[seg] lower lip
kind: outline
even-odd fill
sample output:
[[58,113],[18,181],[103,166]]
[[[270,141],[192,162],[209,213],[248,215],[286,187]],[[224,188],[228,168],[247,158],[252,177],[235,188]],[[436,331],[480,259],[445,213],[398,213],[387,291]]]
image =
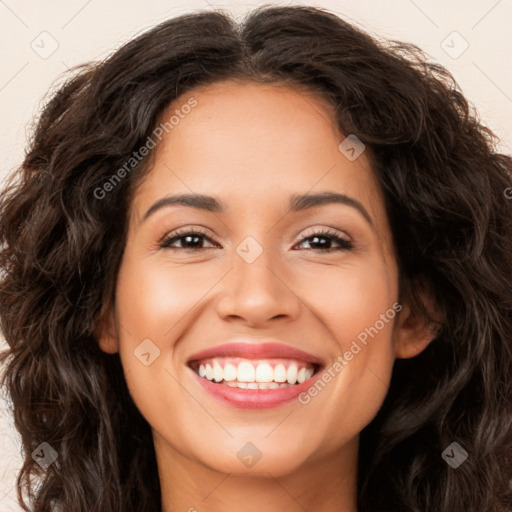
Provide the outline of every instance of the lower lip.
[[262,409],[276,407],[287,403],[297,398],[303,392],[312,386],[317,377],[321,374],[318,370],[311,378],[300,384],[274,389],[246,389],[238,388],[212,382],[200,376],[193,370],[191,370],[206,391],[216,399],[224,403],[243,409]]

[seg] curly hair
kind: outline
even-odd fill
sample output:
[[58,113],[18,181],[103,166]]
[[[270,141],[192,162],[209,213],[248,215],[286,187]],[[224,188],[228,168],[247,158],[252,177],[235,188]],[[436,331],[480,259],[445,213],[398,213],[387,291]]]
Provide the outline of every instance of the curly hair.
[[[99,350],[96,324],[115,299],[115,285],[127,234],[127,213],[136,188],[150,169],[151,158],[144,158],[101,200],[96,191],[144,144],[170,103],[195,87],[223,80],[248,80],[258,83],[278,83],[315,92],[335,106],[335,121],[342,134],[355,134],[368,148],[374,172],[383,190],[399,267],[400,301],[431,322],[418,290],[428,287],[444,319],[433,342],[418,357],[396,360],[387,397],[373,421],[361,431],[357,491],[359,512],[504,512],[512,508],[512,203],[506,192],[512,190],[512,157],[499,153],[496,135],[482,124],[450,73],[413,44],[376,38],[324,9],[303,6],[287,7],[266,6],[255,9],[237,23],[224,11],[200,11],[170,19],[135,38],[102,61],[80,66],[51,94],[38,117],[23,164],[10,176],[0,200],[0,326],[9,348],[2,353],[3,383],[11,402],[15,425],[21,436],[24,462],[17,478],[18,499],[25,511],[48,512],[57,504],[75,512],[161,511],[161,495],[151,428],[130,398],[118,353],[109,355]],[[454,441],[469,453],[467,460],[454,471],[440,455]],[[56,462],[43,469],[31,455],[45,441],[59,454]]]

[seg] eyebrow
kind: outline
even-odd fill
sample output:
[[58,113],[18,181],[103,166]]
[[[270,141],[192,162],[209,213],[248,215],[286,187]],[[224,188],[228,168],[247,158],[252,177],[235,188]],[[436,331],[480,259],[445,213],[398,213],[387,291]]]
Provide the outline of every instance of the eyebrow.
[[[357,210],[369,224],[373,229],[374,226],[371,218],[367,211],[361,203],[355,199],[344,194],[326,191],[326,192],[317,193],[295,194],[290,197],[289,207],[290,211],[295,212],[329,204],[341,204],[349,206]],[[166,196],[156,201],[146,212],[138,224],[143,222],[155,212],[165,207],[176,205],[180,205],[194,208],[214,213],[221,213],[226,212],[227,208],[224,202],[215,197],[201,194],[182,194],[176,195]]]

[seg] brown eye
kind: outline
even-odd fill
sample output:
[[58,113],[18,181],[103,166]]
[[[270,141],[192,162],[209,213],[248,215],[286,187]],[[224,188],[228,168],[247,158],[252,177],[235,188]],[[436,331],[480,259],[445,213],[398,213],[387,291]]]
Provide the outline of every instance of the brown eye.
[[[213,243],[209,237],[204,232],[189,230],[184,230],[180,232],[175,232],[165,237],[160,244],[160,248],[165,249],[170,249],[174,250],[177,249],[192,250],[206,248],[211,248],[209,247],[201,247],[201,241],[207,240]],[[180,242],[182,246],[180,247],[172,247],[176,242]]]
[[[328,230],[320,230],[322,231],[315,232],[301,239],[300,244],[301,244],[307,241],[310,245],[318,245],[318,247],[311,247],[311,249],[324,251],[345,250],[349,250],[353,249],[353,244],[349,241],[342,238],[335,232]],[[331,246],[333,242],[339,245],[339,247],[333,247]]]

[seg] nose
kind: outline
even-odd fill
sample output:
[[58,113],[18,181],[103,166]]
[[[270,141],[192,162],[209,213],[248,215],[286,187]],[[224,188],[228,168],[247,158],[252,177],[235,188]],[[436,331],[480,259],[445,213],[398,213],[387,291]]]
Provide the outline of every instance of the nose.
[[[224,320],[230,320],[237,319],[252,327],[259,327],[264,326],[270,321],[280,320],[284,322],[293,320],[298,316],[301,306],[301,301],[291,285],[284,281],[282,264],[271,258],[268,251],[264,251],[255,261],[249,263],[235,254],[233,267],[223,281],[223,290],[217,304],[218,315]],[[286,275],[291,275],[288,271]]]

